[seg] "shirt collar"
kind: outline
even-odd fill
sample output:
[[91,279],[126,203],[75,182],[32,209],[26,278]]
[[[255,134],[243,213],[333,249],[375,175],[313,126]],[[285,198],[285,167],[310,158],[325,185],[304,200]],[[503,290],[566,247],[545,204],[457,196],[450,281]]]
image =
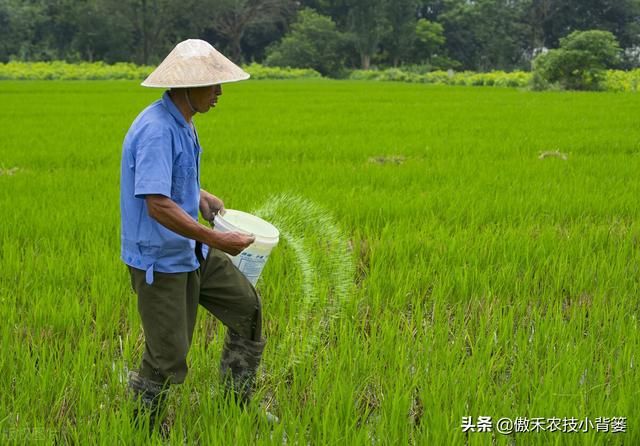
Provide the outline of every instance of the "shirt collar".
[[189,125],[184,117],[172,100],[169,94],[169,91],[165,91],[162,97],[162,103],[163,105],[180,125],[189,129]]

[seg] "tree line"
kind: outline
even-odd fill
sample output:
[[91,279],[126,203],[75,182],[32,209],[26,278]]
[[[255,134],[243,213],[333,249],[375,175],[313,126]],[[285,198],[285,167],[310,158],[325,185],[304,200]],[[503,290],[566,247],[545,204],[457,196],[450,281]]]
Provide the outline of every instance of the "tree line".
[[530,69],[532,60],[539,52],[558,47],[560,40],[573,31],[595,29],[612,32],[624,51],[621,68],[640,66],[640,0],[231,0],[25,0],[0,0],[0,62],[46,60],[132,62],[145,65],[158,63],[178,41],[193,37],[207,40],[239,64],[253,62],[313,67],[326,74],[336,74],[344,69],[411,65],[434,69],[472,70],[476,71]]

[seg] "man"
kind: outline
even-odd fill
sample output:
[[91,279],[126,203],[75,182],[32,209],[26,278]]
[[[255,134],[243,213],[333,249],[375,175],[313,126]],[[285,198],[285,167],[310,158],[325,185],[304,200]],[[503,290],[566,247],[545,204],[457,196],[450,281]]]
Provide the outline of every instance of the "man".
[[192,118],[197,113],[205,113],[216,105],[222,93],[222,83],[244,80],[250,76],[203,40],[187,40],[179,44],[141,85],[168,89],[160,99],[149,106],[135,119],[124,140],[121,169],[121,255],[130,272],[132,286],[138,296],[138,308],[145,336],[145,348],[140,369],[129,374],[129,387],[149,413],[151,430],[158,420],[169,385],[183,383],[188,369],[186,360],[192,339],[198,304],[202,306],[225,324],[227,330],[220,368],[221,375],[242,405],[248,403],[265,343],[261,333],[261,303],[256,290],[224,253],[237,255],[254,241],[254,237],[237,232],[221,233],[198,223],[198,210],[206,221],[212,221],[217,212],[225,213],[222,200],[200,188],[200,143]]

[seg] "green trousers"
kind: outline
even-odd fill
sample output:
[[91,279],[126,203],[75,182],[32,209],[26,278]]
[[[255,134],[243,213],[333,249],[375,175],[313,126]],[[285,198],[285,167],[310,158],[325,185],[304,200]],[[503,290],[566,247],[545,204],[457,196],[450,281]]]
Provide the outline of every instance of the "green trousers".
[[145,348],[139,373],[142,376],[157,383],[178,384],[184,382],[188,369],[186,359],[192,340],[198,305],[201,305],[223,323],[232,334],[254,341],[261,341],[262,321],[261,301],[255,289],[242,273],[232,263],[228,256],[220,250],[211,248],[206,259],[202,261],[199,269],[189,273],[166,273],[154,272],[154,280],[152,285],[146,284],[144,271],[129,266],[132,286],[138,297],[138,309],[144,330]]

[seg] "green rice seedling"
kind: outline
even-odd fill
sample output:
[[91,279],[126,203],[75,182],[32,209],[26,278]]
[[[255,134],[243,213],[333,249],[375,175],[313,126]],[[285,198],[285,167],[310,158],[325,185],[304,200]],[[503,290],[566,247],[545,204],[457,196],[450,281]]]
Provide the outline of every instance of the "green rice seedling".
[[[564,444],[638,444],[638,394],[640,221],[638,172],[640,168],[640,98],[635,94],[546,92],[358,81],[255,81],[228,86],[216,112],[195,118],[203,148],[201,185],[224,199],[227,207],[255,212],[279,227],[283,235],[257,285],[263,297],[267,343],[256,399],[283,420],[273,428],[221,398],[218,370],[224,327],[204,312],[199,313],[186,383],[173,389],[168,417],[172,429],[166,444]],[[137,368],[144,345],[134,294],[119,256],[119,166],[123,134],[140,109],[159,97],[159,91],[140,89],[136,82],[1,82],[0,141],[0,175],[0,383],[0,443],[5,444],[145,444],[146,436],[128,421],[133,405],[125,392],[125,370]],[[479,417],[491,417],[492,431],[478,432]],[[587,432],[562,433],[587,419]],[[500,419],[512,422],[511,431],[497,432]],[[539,155],[547,150],[569,155],[565,158]],[[475,431],[463,428],[470,416]],[[158,435],[147,442],[163,443]]]

